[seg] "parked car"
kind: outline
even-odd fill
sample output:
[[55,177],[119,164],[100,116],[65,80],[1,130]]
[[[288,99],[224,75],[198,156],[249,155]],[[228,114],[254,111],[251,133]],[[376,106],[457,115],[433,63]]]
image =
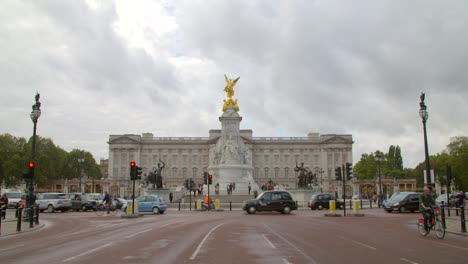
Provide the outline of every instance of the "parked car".
[[98,205],[101,204],[104,198],[104,195],[103,195],[99,193],[87,193],[88,197],[91,199],[96,201]]
[[[167,206],[161,197],[157,195],[142,195],[144,196],[140,196],[135,199],[138,203],[138,211],[141,212],[152,212],[155,214],[162,214],[166,211],[167,207]],[[129,201],[124,205],[122,205],[121,210],[126,213],[126,208],[132,203]]]
[[113,200],[113,204],[115,205],[117,209],[121,209],[122,207],[123,206],[127,204],[127,200],[120,198],[114,198]]
[[84,211],[91,210],[95,210],[97,207],[97,201],[87,194],[75,193],[69,195],[70,200],[72,205],[71,209],[74,210],[78,211],[80,210]]
[[39,210],[42,212],[45,210],[50,213],[55,212],[53,211],[59,210],[63,212],[65,212],[71,209],[72,208],[72,204],[67,194],[63,193],[43,193],[39,195],[38,196],[36,202],[39,206]]
[[[310,207],[312,211],[313,210],[319,209],[320,210],[325,209],[329,209],[329,203],[331,200],[335,200],[334,194],[326,193],[319,193],[317,194],[313,194],[308,202],[308,207]],[[342,209],[344,206],[344,204],[342,200],[336,200],[336,208]]]
[[285,214],[289,214],[292,210],[296,210],[297,206],[290,193],[286,191],[267,191],[260,194],[257,198],[245,201],[243,204],[243,209],[249,214],[254,214],[258,211],[277,211]]
[[10,208],[16,208],[21,199],[22,195],[22,193],[18,191],[9,191],[11,192],[7,192],[3,193],[7,196],[8,200],[8,204],[7,207]]
[[[440,204],[441,205],[443,204],[445,207],[447,204],[447,194],[441,194],[436,198],[436,202]],[[449,207],[456,207],[457,201],[457,194],[449,194],[449,204],[448,202]]]
[[388,212],[398,211],[402,213],[410,211],[411,212],[419,211],[419,199],[421,195],[421,193],[409,192],[402,192],[392,196],[385,204],[384,202],[384,209]]

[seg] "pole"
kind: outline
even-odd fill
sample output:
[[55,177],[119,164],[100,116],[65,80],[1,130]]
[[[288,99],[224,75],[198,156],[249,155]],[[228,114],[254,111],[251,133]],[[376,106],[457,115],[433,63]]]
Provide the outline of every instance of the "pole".
[[449,190],[450,186],[451,172],[451,168],[449,164],[446,164],[446,189],[447,203],[447,207],[449,207],[450,206],[449,201]]
[[379,160],[378,170],[379,176],[379,202],[378,207],[380,208],[382,204],[382,188],[381,171],[381,164]]
[[190,177],[189,179],[188,185],[189,187],[189,210],[191,211],[192,206],[191,205],[191,193],[192,189],[191,182],[192,181]]
[[[132,215],[134,215],[135,201],[135,178],[133,178],[132,196]],[[136,176],[136,172],[135,175],[133,176]],[[135,169],[136,171],[136,168]]]
[[427,181],[427,185],[432,185],[431,180],[430,168],[429,157],[428,147],[427,136],[426,121],[427,120],[423,119],[423,127],[424,135],[425,153],[425,166]]
[[210,203],[210,187],[209,189],[210,185],[209,182],[210,180],[211,179],[207,178],[207,186],[209,187],[207,187],[208,203],[208,210],[212,209],[211,208]]
[[343,189],[343,202],[344,216],[346,216],[346,198],[345,194],[346,190],[345,191],[346,187],[345,185],[346,183],[345,167],[343,163],[342,168],[342,173]]

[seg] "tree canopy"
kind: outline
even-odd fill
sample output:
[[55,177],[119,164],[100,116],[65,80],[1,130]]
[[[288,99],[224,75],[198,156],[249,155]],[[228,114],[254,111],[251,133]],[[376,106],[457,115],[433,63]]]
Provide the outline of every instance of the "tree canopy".
[[[58,146],[49,138],[45,138],[37,136],[36,141],[35,164],[35,179],[37,184],[41,186],[52,180],[79,178],[81,169],[77,158],[84,156],[83,170],[86,177],[97,178],[102,177],[99,167],[91,153],[83,150],[75,149],[69,152],[64,150]],[[31,160],[32,142],[32,136],[29,140],[19,137],[15,137],[9,134],[0,135],[0,183],[2,183],[7,187],[18,185],[22,180],[22,174],[27,172],[27,163]]]

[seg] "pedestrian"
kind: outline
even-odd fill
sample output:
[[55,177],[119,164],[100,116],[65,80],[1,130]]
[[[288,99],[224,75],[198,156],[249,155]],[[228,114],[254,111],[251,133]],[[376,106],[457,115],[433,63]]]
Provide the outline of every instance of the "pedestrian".
[[170,191],[169,198],[170,203],[172,203],[173,199],[173,193],[171,192]]
[[107,209],[107,214],[111,213],[110,212],[110,207],[112,204],[112,199],[108,192],[106,190],[104,198],[102,202],[103,203],[106,205]]
[[2,196],[1,194],[0,201],[0,209],[2,213],[1,214],[1,218],[4,219],[6,218],[6,210],[8,206],[8,198],[5,193]]
[[233,189],[234,191],[235,189],[235,182],[232,183]]
[[249,181],[248,188],[248,195],[250,195],[251,191],[251,184]]
[[465,195],[463,191],[460,191],[459,195],[458,193],[456,197],[457,201],[457,205],[455,206],[459,207],[464,205]]

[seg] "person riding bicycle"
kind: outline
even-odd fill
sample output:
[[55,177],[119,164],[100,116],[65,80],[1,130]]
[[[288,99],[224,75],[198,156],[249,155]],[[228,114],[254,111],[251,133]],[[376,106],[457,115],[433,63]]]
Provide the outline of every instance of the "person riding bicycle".
[[433,216],[433,208],[437,206],[440,210],[440,205],[435,201],[431,193],[431,188],[425,186],[423,194],[420,196],[420,200],[419,209],[423,216],[424,220],[424,228],[427,232],[429,231],[428,222]]
[[102,203],[106,205],[107,209],[107,214],[111,213],[110,212],[110,208],[112,204],[112,199],[110,195],[109,195],[107,191],[106,190],[104,198],[102,202]]

